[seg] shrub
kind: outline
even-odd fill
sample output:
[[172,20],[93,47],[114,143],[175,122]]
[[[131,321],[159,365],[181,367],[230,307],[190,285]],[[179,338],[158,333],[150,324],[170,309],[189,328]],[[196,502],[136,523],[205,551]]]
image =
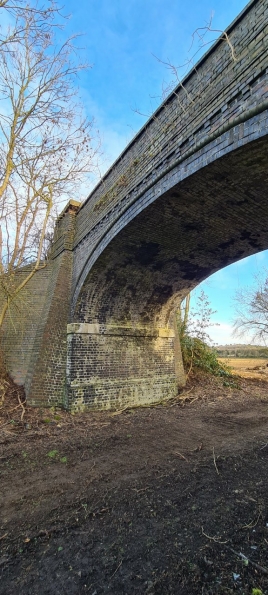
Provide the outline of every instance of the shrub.
[[192,337],[188,335],[184,335],[181,339],[181,343],[182,355],[186,373],[187,375],[196,368],[200,369],[215,376],[226,377],[230,377],[232,376],[230,368],[224,364],[219,362],[217,358],[217,354],[215,350],[207,345],[204,341],[196,337]]

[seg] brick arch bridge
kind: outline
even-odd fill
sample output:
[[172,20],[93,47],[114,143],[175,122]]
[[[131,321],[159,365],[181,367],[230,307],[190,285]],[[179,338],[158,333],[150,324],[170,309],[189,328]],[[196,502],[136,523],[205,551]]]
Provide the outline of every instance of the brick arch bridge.
[[[268,21],[268,6],[266,0],[252,0],[227,30],[228,39],[219,39],[140,131],[83,204],[70,201],[57,223],[49,267],[35,277],[28,292],[28,300],[39,301],[33,317],[23,323],[23,339],[14,346],[11,332],[7,333],[6,350],[9,367],[15,379],[25,385],[28,401],[34,405],[62,404],[70,409],[122,407],[126,404],[155,401],[174,394],[185,383],[179,343],[174,323],[174,311],[183,296],[201,281],[217,270],[241,258],[268,248]],[[22,351],[25,364],[20,365]]]

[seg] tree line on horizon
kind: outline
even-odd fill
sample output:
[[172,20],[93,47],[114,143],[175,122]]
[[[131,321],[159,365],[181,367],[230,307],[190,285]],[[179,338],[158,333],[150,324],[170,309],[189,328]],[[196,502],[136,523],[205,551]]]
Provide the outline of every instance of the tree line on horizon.
[[268,348],[263,346],[247,345],[242,345],[239,344],[235,345],[216,346],[215,349],[218,357],[223,358],[268,358]]

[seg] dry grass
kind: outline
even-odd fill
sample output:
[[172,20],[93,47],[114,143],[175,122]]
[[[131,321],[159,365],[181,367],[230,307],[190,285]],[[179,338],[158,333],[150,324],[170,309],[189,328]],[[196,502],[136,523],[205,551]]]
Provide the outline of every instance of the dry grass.
[[229,366],[234,374],[244,378],[252,378],[264,380],[268,380],[268,359],[262,358],[218,358],[220,362],[223,362]]

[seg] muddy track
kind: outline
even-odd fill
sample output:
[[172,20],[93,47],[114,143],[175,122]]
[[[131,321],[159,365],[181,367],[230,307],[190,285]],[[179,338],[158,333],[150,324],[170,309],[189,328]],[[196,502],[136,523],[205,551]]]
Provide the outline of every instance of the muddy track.
[[0,427],[0,548],[0,595],[81,594],[99,595],[105,593],[131,595],[135,593],[199,595],[234,592],[252,595],[252,588],[261,588],[264,595],[268,594],[268,403],[267,384],[256,381],[242,381],[239,389],[223,387],[219,380],[199,381],[190,388],[189,396],[165,406],[127,411],[117,415],[105,413],[71,417],[67,413],[27,411],[22,422],[19,417],[12,422],[7,412]]

